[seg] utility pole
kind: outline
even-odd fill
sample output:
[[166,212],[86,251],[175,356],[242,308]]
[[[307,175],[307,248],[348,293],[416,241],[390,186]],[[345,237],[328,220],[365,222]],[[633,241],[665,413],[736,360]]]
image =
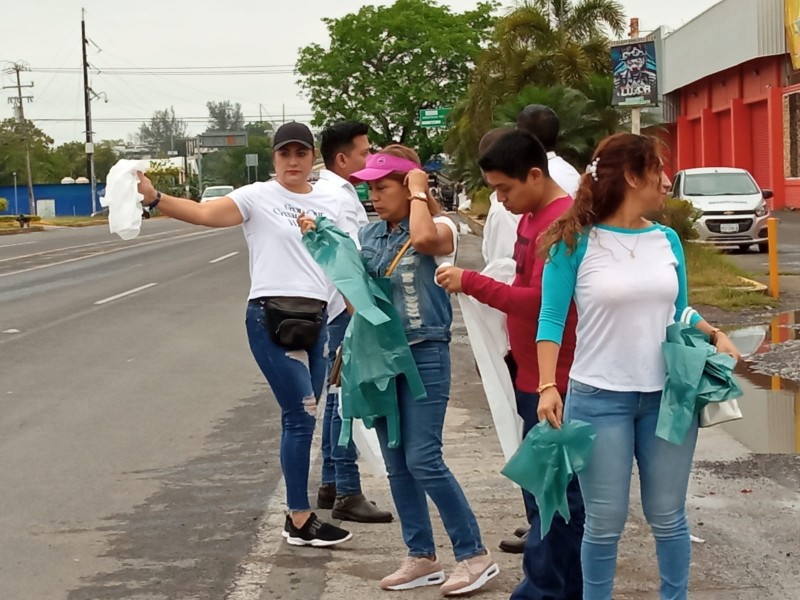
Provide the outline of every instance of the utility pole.
[[9,103],[14,106],[16,116],[24,146],[26,167],[29,207],[28,213],[31,215],[36,215],[36,208],[32,180],[30,157],[30,149],[28,137],[27,126],[24,115],[24,109],[23,105],[25,101],[32,102],[34,96],[30,95],[23,96],[22,91],[23,88],[34,88],[34,83],[22,85],[21,80],[20,71],[30,71],[29,67],[21,62],[13,64],[10,68],[6,69],[5,73],[15,73],[16,77],[16,85],[12,86],[4,86],[3,89],[17,89],[17,96],[8,99]]
[[[641,135],[641,108],[632,108],[631,115],[631,130],[634,135]],[[630,19],[630,26],[629,37],[632,39],[638,39],[640,36],[639,19],[635,17]]]
[[88,41],[86,37],[85,14],[85,9],[82,9],[81,31],[82,61],[84,92],[85,114],[86,140],[85,148],[87,160],[87,178],[89,179],[91,188],[91,201],[93,213],[97,211],[96,196],[96,184],[94,162],[94,151],[91,110],[91,100],[92,92],[89,84],[87,50]]

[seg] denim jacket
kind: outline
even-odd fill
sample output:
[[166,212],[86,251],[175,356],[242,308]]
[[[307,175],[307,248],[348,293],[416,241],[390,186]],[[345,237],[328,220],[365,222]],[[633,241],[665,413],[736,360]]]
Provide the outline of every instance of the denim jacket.
[[[391,277],[393,303],[401,317],[409,343],[425,341],[451,341],[452,308],[448,294],[434,282],[434,277],[437,266],[434,257],[422,254],[410,247],[406,252]],[[360,230],[361,255],[367,270],[373,277],[382,277],[410,235],[407,218],[390,232],[386,221],[372,222]]]

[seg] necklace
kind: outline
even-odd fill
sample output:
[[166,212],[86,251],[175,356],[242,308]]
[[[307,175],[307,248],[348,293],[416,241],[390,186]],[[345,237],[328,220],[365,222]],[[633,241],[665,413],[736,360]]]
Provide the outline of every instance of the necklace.
[[622,243],[615,233],[610,232],[618,244],[624,248],[629,254],[632,260],[636,258],[635,253],[636,248],[641,235],[636,235],[636,240],[632,248],[631,248],[626,245]]

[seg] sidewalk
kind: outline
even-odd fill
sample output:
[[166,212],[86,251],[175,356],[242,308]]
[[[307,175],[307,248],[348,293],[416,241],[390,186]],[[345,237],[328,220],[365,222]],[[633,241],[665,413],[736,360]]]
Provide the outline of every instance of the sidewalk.
[[[792,456],[754,456],[718,427],[702,431],[690,488],[688,509],[694,534],[706,540],[704,544],[693,544],[692,599],[727,600],[792,600],[800,597],[800,460]],[[445,430],[445,451],[447,462],[461,483],[477,515],[485,543],[500,564],[501,574],[474,597],[489,600],[507,599],[521,577],[521,556],[504,554],[497,549],[498,542],[524,523],[521,495],[499,472],[504,463],[483,391],[475,370],[469,342],[456,305],[452,345],[453,383]],[[404,600],[431,600],[442,597],[437,587],[401,592],[382,592],[377,585],[381,578],[395,569],[405,553],[398,523],[379,525],[345,524],[354,534],[354,540],[332,551],[291,547],[279,540],[284,513],[271,507],[266,515],[272,538],[265,553],[255,558],[268,574],[260,599],[373,600],[383,598],[400,598]],[[653,542],[642,515],[637,488],[632,489],[631,514],[620,548],[615,600],[657,599],[658,578]],[[374,477],[362,466],[364,492],[382,508],[392,508],[387,481]],[[480,238],[461,235],[460,265],[474,268],[480,265]],[[440,556],[449,574],[454,566],[452,551],[434,507],[432,514]],[[311,488],[315,490],[319,464],[313,466]]]

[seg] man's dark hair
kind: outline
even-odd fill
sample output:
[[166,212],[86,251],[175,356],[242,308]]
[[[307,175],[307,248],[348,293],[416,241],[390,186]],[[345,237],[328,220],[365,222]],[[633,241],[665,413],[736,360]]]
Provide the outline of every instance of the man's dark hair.
[[537,137],[548,152],[555,151],[557,145],[560,128],[560,121],[556,113],[548,106],[536,104],[532,104],[525,107],[519,114],[517,120],[517,128],[525,131]]
[[480,139],[478,150],[478,156],[484,155],[493,144],[504,135],[515,130],[511,127],[502,127],[500,128],[496,128],[489,131]]
[[483,172],[499,172],[524,182],[532,168],[538,168],[549,178],[548,158],[544,147],[536,137],[525,131],[516,130],[504,135],[494,142],[484,154],[479,158],[479,165]]
[[335,163],[336,156],[340,153],[348,153],[353,149],[354,139],[359,136],[368,135],[369,129],[367,125],[359,122],[349,121],[337,123],[323,130],[321,137],[320,151],[326,168],[332,169]]

